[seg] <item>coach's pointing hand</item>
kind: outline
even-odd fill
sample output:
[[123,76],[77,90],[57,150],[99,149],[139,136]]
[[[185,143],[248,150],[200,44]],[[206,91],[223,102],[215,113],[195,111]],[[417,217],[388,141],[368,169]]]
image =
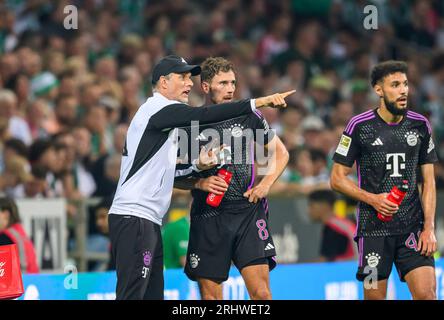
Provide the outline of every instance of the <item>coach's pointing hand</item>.
[[296,92],[296,90],[292,90],[282,93],[278,93],[264,97],[256,99],[256,108],[268,107],[277,108],[283,108],[287,107],[287,105],[285,101],[285,98],[292,94]]

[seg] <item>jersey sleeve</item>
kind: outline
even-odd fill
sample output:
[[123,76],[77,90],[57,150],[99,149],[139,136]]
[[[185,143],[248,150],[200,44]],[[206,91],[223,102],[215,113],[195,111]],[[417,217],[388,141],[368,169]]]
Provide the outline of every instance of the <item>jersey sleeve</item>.
[[352,131],[345,129],[341,137],[335,152],[333,156],[333,161],[340,164],[344,165],[348,167],[352,167],[355,161],[358,157],[360,153],[360,144],[358,140],[358,136],[357,133],[358,129],[356,128]]
[[275,135],[274,129],[270,128],[270,127],[268,123],[260,111],[256,110],[252,115],[253,121],[252,127],[254,132],[254,141],[262,145],[266,145],[272,140]]
[[424,140],[421,145],[418,164],[421,165],[438,162],[438,159],[435,147],[431,133],[430,127],[426,127],[425,133]]
[[255,104],[255,100],[248,99],[235,102],[226,103],[201,107],[191,107],[185,104],[179,103],[171,104],[166,106],[152,116],[148,125],[153,128],[158,129],[168,129],[182,127],[187,127],[191,126],[191,121],[199,121],[200,124],[210,124],[248,114],[256,110]]

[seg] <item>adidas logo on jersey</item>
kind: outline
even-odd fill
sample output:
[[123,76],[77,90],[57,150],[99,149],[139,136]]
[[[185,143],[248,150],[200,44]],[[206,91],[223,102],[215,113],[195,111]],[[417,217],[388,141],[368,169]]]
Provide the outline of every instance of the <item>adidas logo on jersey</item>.
[[267,250],[271,250],[275,248],[271,243],[268,243],[266,247],[265,248],[265,252]]
[[380,138],[378,137],[372,144],[372,146],[382,146],[383,144]]

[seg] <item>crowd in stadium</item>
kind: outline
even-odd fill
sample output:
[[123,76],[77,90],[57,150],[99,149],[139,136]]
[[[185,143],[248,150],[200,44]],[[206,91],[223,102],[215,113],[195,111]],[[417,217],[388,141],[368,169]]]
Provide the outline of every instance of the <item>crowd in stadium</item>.
[[[269,124],[282,139],[290,154],[289,166],[271,191],[276,194],[307,195],[314,190],[329,188],[329,173],[332,163],[331,157],[348,119],[354,115],[376,107],[378,100],[369,83],[369,69],[378,62],[395,58],[407,61],[409,66],[410,109],[428,116],[435,130],[434,137],[439,156],[444,153],[444,2],[437,0],[321,0],[316,2],[308,0],[228,0],[224,1],[196,0],[97,0],[61,1],[39,0],[5,0],[0,6],[0,191],[13,198],[64,197],[70,200],[109,196],[114,192],[119,176],[121,153],[129,123],[141,104],[151,95],[151,67],[163,56],[173,53],[182,57],[189,63],[199,64],[209,56],[223,56],[232,61],[237,69],[236,97],[242,99],[295,89],[297,93],[289,97],[289,107],[283,110],[267,109],[263,113]],[[376,30],[368,30],[363,27],[364,6],[375,3],[379,11]],[[63,10],[68,5],[75,5],[78,10],[78,29],[68,29],[63,26],[68,13]],[[189,103],[197,107],[204,103],[203,95],[196,80]],[[437,188],[444,188],[444,167],[440,163],[436,168]],[[76,215],[76,206],[68,206],[68,216]]]

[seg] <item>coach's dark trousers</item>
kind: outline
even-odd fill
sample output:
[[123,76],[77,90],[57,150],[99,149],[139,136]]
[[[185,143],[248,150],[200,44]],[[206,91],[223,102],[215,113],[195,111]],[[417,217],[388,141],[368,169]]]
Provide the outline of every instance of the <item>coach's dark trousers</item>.
[[109,214],[109,225],[111,244],[111,251],[116,263],[117,279],[116,300],[164,300],[163,254],[163,250],[160,226],[146,219],[128,215]]

